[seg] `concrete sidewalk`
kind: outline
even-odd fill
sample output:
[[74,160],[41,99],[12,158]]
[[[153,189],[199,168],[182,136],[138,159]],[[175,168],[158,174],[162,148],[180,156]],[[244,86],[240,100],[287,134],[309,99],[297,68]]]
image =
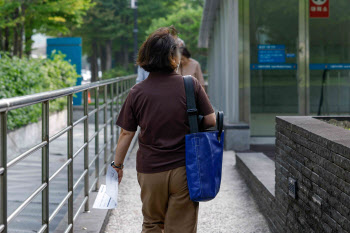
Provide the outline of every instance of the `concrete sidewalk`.
[[[222,180],[221,189],[218,195],[214,200],[204,203],[200,203],[198,229],[198,233],[259,233],[257,232],[266,233],[270,232],[266,221],[262,214],[259,212],[258,207],[254,201],[251,193],[236,169],[234,152],[229,151],[224,153],[223,175]],[[123,180],[119,188],[118,207],[111,211],[107,225],[105,229],[105,233],[113,233],[117,232],[126,233],[130,233],[141,232],[142,219],[140,195],[140,189],[137,180],[135,165],[136,165],[136,147],[126,163]]]

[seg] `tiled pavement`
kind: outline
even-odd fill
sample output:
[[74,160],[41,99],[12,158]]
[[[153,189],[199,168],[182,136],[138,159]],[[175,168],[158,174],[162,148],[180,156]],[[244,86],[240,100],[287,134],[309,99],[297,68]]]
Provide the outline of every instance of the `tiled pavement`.
[[[200,203],[199,212],[198,233],[268,233],[270,232],[265,219],[258,209],[249,190],[243,180],[240,176],[235,166],[235,157],[233,151],[229,151],[224,153],[223,175],[222,180],[221,189],[218,195],[214,200],[204,203]],[[141,210],[140,191],[136,176],[135,164],[136,154],[135,156],[136,147],[126,163],[123,180],[119,188],[118,207],[112,211],[104,233],[113,233],[117,232],[124,233],[130,233],[141,232],[142,218]]]

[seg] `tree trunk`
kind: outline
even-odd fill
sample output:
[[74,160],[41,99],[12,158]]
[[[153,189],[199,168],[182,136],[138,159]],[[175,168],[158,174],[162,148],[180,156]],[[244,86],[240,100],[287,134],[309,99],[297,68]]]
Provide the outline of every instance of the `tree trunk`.
[[126,43],[123,47],[123,62],[122,64],[125,69],[129,68],[128,67],[129,61],[129,53],[127,44]]
[[106,55],[105,50],[106,52],[106,48],[105,46],[101,44],[99,47],[99,55],[101,56],[99,56],[101,60],[101,71],[104,72],[106,71]]
[[13,33],[14,31],[13,36],[13,56],[17,56],[18,54],[18,33],[17,28],[18,30],[17,24],[13,29]]
[[122,52],[118,50],[118,52],[117,50],[114,54],[114,59],[116,64],[119,65],[121,62],[122,64],[122,59],[121,58]]
[[[15,26],[13,29],[13,56],[17,56],[19,52],[19,25],[17,22]],[[19,9],[18,7],[15,11],[13,18],[13,20],[16,20],[19,16]]]
[[18,45],[18,55],[21,59],[22,58],[23,50],[23,39],[24,27],[23,23],[21,23],[17,26],[19,26],[18,28],[19,32]]
[[9,44],[10,36],[9,29],[7,26],[4,30],[5,36],[4,47],[4,51],[9,52]]
[[90,57],[91,73],[91,82],[94,82],[98,80],[98,64],[97,60],[98,52],[97,44],[96,42],[92,42],[92,56]]
[[33,32],[32,28],[28,26],[30,24],[27,24],[25,28],[25,47],[24,51],[27,57],[30,57],[31,55],[32,49],[32,45],[34,41],[32,39]]
[[3,31],[0,27],[0,50],[3,51],[4,47],[3,41],[4,43],[3,38]]
[[108,40],[106,43],[105,48],[105,55],[106,59],[105,64],[105,70],[110,70],[112,67],[112,40]]
[[[24,30],[24,26],[25,22],[23,21],[22,20],[18,25],[19,38],[18,43],[18,54],[20,58],[22,58],[23,52],[23,42]],[[25,4],[21,4],[21,9],[20,11],[21,17],[25,18],[26,9],[26,5]]]

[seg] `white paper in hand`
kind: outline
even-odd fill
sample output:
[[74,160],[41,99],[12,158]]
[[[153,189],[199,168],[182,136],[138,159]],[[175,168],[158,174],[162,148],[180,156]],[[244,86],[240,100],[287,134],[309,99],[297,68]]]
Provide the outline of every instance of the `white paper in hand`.
[[118,174],[112,166],[108,166],[106,177],[106,185],[101,185],[98,194],[94,203],[93,208],[102,209],[113,209],[117,207],[118,187]]

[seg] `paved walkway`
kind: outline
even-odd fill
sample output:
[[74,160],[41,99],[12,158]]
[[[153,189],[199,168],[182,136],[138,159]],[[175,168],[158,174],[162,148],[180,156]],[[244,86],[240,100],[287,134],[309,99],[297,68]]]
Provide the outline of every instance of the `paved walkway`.
[[[266,233],[270,232],[265,219],[259,211],[257,206],[253,199],[252,195],[248,189],[246,184],[239,174],[235,166],[235,157],[233,151],[224,152],[224,162],[221,189],[218,195],[214,200],[200,204],[199,212],[198,233]],[[126,233],[130,233],[141,232],[142,218],[140,196],[139,198],[140,190],[136,176],[136,157],[135,153],[137,148],[136,148],[126,162],[123,181],[119,187],[118,207],[112,211],[104,233],[113,233],[117,232]]]

